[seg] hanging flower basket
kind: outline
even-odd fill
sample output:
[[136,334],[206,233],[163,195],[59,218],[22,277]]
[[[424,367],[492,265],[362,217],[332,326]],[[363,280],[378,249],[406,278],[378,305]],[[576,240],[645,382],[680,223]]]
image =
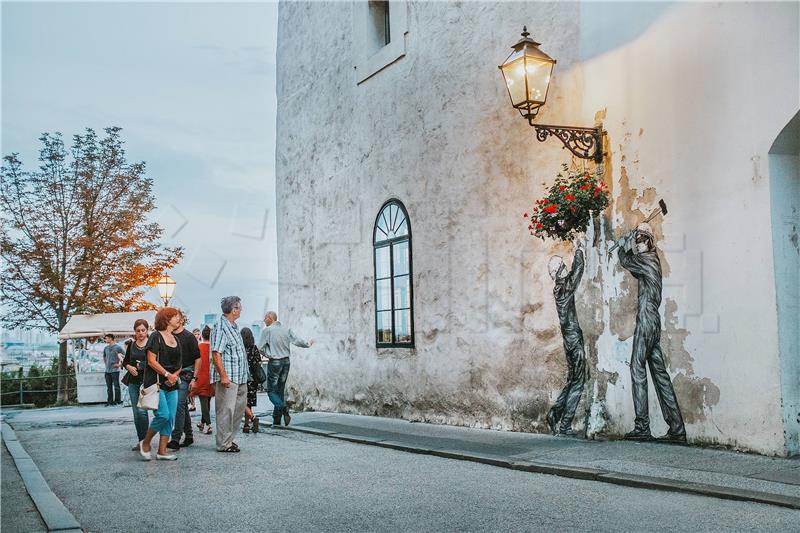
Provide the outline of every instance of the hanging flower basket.
[[544,240],[547,237],[567,241],[571,241],[577,234],[586,230],[590,217],[597,216],[609,205],[610,194],[605,185],[597,175],[591,175],[587,172],[572,172],[565,163],[562,172],[556,176],[555,182],[549,189],[547,196],[537,200],[531,212],[522,215],[528,220],[528,229],[531,234]]

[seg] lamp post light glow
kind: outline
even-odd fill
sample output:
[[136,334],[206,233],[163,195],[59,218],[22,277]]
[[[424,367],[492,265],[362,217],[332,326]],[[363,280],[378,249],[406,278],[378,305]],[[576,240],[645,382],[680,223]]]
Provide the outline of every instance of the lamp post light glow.
[[546,101],[553,70],[556,61],[538,48],[540,44],[529,37],[526,27],[523,27],[522,38],[512,47],[513,51],[499,67],[503,76],[512,104],[536,131],[536,136],[539,141],[544,141],[550,136],[556,136],[570,152],[581,159],[592,159],[599,164],[603,158],[603,132],[602,127],[591,128],[534,124],[533,120]]
[[513,51],[499,67],[504,77],[512,104],[531,125],[540,107],[545,104],[553,68],[557,61],[538,49],[540,44],[529,37],[526,27],[524,26],[521,39],[512,47]]
[[171,277],[164,273],[157,283],[156,285],[158,289],[160,296],[164,302],[164,307],[167,307],[174,293],[176,283]]

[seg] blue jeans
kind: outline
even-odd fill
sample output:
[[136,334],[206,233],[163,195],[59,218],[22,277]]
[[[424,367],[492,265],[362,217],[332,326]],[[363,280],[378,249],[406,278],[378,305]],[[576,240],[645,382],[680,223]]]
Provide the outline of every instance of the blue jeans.
[[173,428],[176,412],[178,396],[178,391],[174,390],[166,392],[162,388],[159,392],[159,404],[158,408],[154,413],[154,417],[150,424],[150,429],[158,433],[162,436],[170,436]]
[[187,399],[189,388],[191,382],[181,378],[178,389],[177,408],[175,418],[174,428],[170,439],[179,443],[181,435],[185,433],[186,437],[190,439],[193,438],[193,434],[191,424],[191,416],[187,404]]
[[267,390],[269,399],[274,406],[273,417],[275,418],[280,416],[285,408],[285,385],[287,380],[290,367],[290,361],[288,357],[280,359],[273,359],[268,363],[267,382]]
[[140,388],[140,384],[131,383],[127,386],[133,414],[133,418],[139,442],[140,441],[144,440],[149,424],[149,415],[147,410],[138,408],[137,405],[139,397]]

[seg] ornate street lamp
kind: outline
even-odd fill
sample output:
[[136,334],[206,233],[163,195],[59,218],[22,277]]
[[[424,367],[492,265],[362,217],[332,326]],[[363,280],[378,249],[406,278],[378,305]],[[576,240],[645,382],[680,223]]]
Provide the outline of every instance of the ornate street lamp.
[[165,272],[159,280],[156,285],[158,289],[160,296],[164,302],[164,307],[167,307],[174,293],[176,282],[169,276]]
[[503,74],[512,104],[536,131],[538,141],[544,141],[551,135],[556,136],[575,156],[585,159],[592,159],[598,163],[602,162],[602,139],[603,131],[601,127],[589,128],[534,124],[533,121],[541,107],[545,104],[553,69],[556,61],[538,48],[540,44],[529,37],[526,27],[523,27],[522,38],[512,47],[513,51],[499,68]]

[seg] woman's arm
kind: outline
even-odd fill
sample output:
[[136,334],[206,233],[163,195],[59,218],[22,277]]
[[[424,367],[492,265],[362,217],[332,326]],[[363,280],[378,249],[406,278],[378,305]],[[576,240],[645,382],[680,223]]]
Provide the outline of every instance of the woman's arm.
[[131,365],[131,355],[132,353],[131,344],[136,341],[133,341],[127,345],[125,352],[125,356],[122,363],[123,367],[127,369],[129,373],[133,376],[138,376],[138,372],[135,366]]
[[173,374],[171,374],[164,369],[160,364],[157,359],[156,354],[148,350],[147,355],[148,365],[160,375],[166,378],[166,384],[171,386],[177,381],[179,370]]

